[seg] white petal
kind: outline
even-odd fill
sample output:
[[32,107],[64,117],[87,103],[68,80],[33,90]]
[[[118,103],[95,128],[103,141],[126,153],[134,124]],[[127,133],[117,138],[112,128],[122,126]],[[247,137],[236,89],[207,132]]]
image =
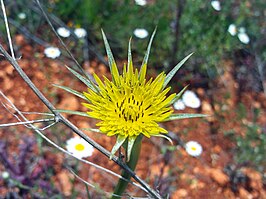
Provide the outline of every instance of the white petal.
[[74,32],[78,38],[84,38],[87,34],[86,30],[82,28],[78,28],[74,30]]
[[185,106],[193,108],[199,108],[201,104],[201,102],[199,98],[197,96],[193,91],[188,90],[186,91],[185,92],[182,97],[183,103],[184,101]]
[[1,175],[3,179],[7,179],[11,176],[10,175],[7,171],[3,171],[1,174]]
[[243,27],[240,27],[239,30],[240,33],[245,33],[246,31],[247,30]]
[[70,35],[70,31],[64,27],[60,27],[57,29],[57,33],[62,37],[69,37]]
[[135,29],[134,31],[134,35],[139,38],[142,39],[147,37],[148,35],[148,31],[145,29]]
[[220,11],[221,10],[221,6],[219,1],[218,0],[215,0],[211,1],[211,4],[213,8],[217,11]]
[[228,32],[233,36],[235,36],[237,33],[237,29],[235,25],[236,24],[230,24],[228,28]]
[[185,105],[183,101],[181,100],[176,101],[173,105],[174,109],[179,110],[184,110],[185,109]]
[[19,13],[18,16],[18,18],[23,20],[24,19],[26,18],[26,14],[22,12],[23,13]]
[[250,42],[249,36],[245,33],[239,33],[238,36],[238,38],[242,43],[247,44]]
[[135,0],[135,2],[137,5],[144,6],[147,4],[146,0]]
[[48,47],[44,50],[44,54],[48,57],[54,59],[60,56],[61,53],[59,49],[55,47]]

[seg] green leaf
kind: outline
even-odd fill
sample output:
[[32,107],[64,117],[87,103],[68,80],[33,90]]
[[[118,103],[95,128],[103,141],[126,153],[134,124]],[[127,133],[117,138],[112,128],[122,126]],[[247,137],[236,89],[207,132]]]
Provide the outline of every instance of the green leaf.
[[108,59],[109,66],[112,76],[113,80],[117,83],[118,83],[119,74],[116,63],[115,62],[112,52],[107,39],[105,34],[103,30],[102,29],[102,34],[105,46]]
[[56,87],[57,87],[66,91],[79,97],[83,99],[88,101],[88,99],[81,93],[68,87],[55,84],[52,85]]
[[143,81],[146,75],[147,65],[149,57],[151,47],[152,43],[153,40],[157,29],[156,27],[150,39],[147,50],[144,57],[140,70],[139,77],[141,81]]
[[174,67],[167,75],[164,82],[163,87],[164,89],[176,73],[187,60],[193,53],[192,53],[187,56]]
[[176,101],[180,99],[182,95],[189,85],[188,85],[184,87],[174,98],[170,103],[171,104],[175,103]]
[[87,114],[89,113],[87,113],[78,111],[67,110],[59,109],[54,110],[61,113],[66,113],[76,115],[87,117],[93,118]]
[[112,158],[117,150],[118,150],[125,141],[127,137],[122,135],[118,135],[117,140],[113,148],[112,149],[110,157],[111,160]]
[[183,119],[194,118],[207,117],[210,115],[200,114],[195,114],[185,113],[182,113],[178,114],[173,114],[166,119],[165,121],[169,121]]
[[84,77],[80,74],[74,70],[67,66],[65,67],[73,74],[81,81],[89,88],[97,93],[98,93],[98,91],[96,85],[90,80]]
[[135,141],[137,137],[138,136],[130,136],[128,140],[127,153],[127,162],[130,161],[130,158],[133,146],[134,146]]

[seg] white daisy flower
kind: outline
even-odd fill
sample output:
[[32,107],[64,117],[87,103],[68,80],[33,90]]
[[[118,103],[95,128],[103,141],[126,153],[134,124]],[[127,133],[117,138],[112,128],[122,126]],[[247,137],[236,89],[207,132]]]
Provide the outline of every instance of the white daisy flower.
[[85,29],[81,28],[76,28],[74,31],[75,35],[79,38],[83,38],[87,35],[87,31]]
[[180,99],[176,101],[173,105],[174,109],[179,110],[184,110],[185,109],[185,105],[183,101]]
[[26,18],[26,14],[22,12],[18,14],[18,18],[22,20]]
[[186,152],[190,155],[194,157],[200,156],[203,150],[201,145],[198,142],[194,141],[190,141],[186,143],[185,146]]
[[238,35],[237,35],[239,40],[243,43],[246,44],[248,44],[250,41],[250,39],[248,35],[244,32],[240,33],[242,32],[238,33]]
[[237,33],[237,29],[235,24],[230,24],[228,28],[228,32],[233,36],[235,36]]
[[57,32],[61,37],[65,37],[65,38],[70,36],[71,33],[70,32],[67,28],[63,27],[59,27],[57,30]]
[[80,159],[85,158],[91,156],[94,150],[93,146],[92,146],[83,139],[79,137],[75,137],[68,140],[67,139],[66,145],[66,149],[76,157]]
[[197,96],[193,91],[188,90],[186,91],[185,92],[182,97],[183,102],[185,105],[185,106],[193,108],[199,108],[201,106],[201,102],[199,98]]
[[57,47],[47,47],[46,49],[45,47],[44,54],[48,57],[54,59],[60,56],[61,52],[60,51]]
[[135,2],[137,5],[144,6],[148,3],[147,2],[146,0],[135,0]]
[[134,30],[134,35],[139,38],[141,39],[146,38],[149,34],[147,30],[145,29],[141,29],[139,28]]
[[10,175],[7,171],[3,171],[1,174],[2,178],[5,180],[9,178],[10,176]]
[[216,0],[212,0],[214,1],[211,1],[211,5],[216,11],[220,11],[221,9],[220,1]]

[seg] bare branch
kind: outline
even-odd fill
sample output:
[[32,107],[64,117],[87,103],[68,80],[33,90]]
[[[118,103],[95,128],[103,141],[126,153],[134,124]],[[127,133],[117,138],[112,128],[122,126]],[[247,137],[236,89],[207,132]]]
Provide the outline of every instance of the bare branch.
[[21,122],[17,122],[4,124],[0,124],[0,128],[2,127],[6,127],[20,125],[32,124],[36,123],[47,122],[54,121],[54,118],[51,118],[47,119],[42,119],[29,121]]
[[15,56],[12,43],[10,32],[8,22],[6,13],[5,8],[5,6],[3,0],[1,0],[1,5],[4,17],[4,20],[6,28],[8,40],[11,53],[11,54],[13,58],[14,60],[15,58]]
[[[88,186],[93,187],[91,188],[96,188],[96,187],[85,180],[83,179],[74,172],[71,168],[67,167],[67,168],[78,180],[82,182]],[[109,192],[104,191],[105,193],[111,196],[115,196],[123,198],[122,197],[122,196],[114,194],[113,194]]]

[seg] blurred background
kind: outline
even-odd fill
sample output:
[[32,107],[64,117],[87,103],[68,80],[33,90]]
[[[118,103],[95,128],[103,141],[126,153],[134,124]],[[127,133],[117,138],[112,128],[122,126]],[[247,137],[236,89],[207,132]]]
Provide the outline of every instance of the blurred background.
[[[64,65],[75,67],[75,63],[61,44],[58,37],[62,39],[73,55],[87,72],[110,77],[101,31],[103,29],[108,39],[115,58],[120,68],[127,62],[128,40],[132,37],[133,60],[135,67],[140,67],[152,32],[157,28],[156,34],[152,47],[148,67],[148,77],[154,77],[162,71],[168,72],[181,60],[193,51],[192,56],[178,72],[170,83],[172,93],[179,92],[186,84],[199,102],[198,106],[191,106],[183,99],[184,106],[174,106],[175,112],[203,113],[213,116],[203,119],[182,120],[163,124],[169,131],[169,135],[174,141],[174,146],[158,138],[144,141],[143,150],[150,154],[143,153],[136,171],[138,175],[144,179],[165,197],[178,198],[266,198],[266,160],[266,79],[266,5],[264,0],[167,0],[59,0],[39,1],[48,16],[56,34],[49,25],[36,1],[14,0],[5,0],[5,4],[15,52],[18,62],[33,81],[58,108],[74,110],[84,110],[79,99],[52,86],[54,83],[71,87],[80,91],[85,91],[86,87],[82,85],[65,69]],[[106,176],[96,169],[67,158],[29,130],[23,127],[0,128],[0,173],[0,196],[4,198],[87,198],[84,184],[72,176],[65,166],[73,168],[84,179],[97,184],[96,188],[90,190],[91,198],[105,198],[112,189],[115,181],[112,176]],[[42,112],[47,111],[4,58],[0,55],[0,89],[21,111]],[[60,145],[65,146],[65,142],[74,135],[59,124],[47,129],[46,135]],[[192,140],[197,141],[204,149],[199,157],[191,157],[185,150],[185,143]],[[95,151],[89,160],[119,173],[119,168]],[[87,131],[88,135],[110,150],[116,140]],[[66,116],[81,128],[94,127],[95,122],[80,117]],[[16,121],[15,117],[0,105],[0,124]],[[2,12],[0,12],[1,19],[0,28],[0,42],[8,49],[8,41]],[[137,188],[129,187],[128,194],[132,196],[145,196],[145,193],[139,194]],[[36,119],[41,116],[30,114],[30,119]],[[0,98],[3,106],[4,99]]]

